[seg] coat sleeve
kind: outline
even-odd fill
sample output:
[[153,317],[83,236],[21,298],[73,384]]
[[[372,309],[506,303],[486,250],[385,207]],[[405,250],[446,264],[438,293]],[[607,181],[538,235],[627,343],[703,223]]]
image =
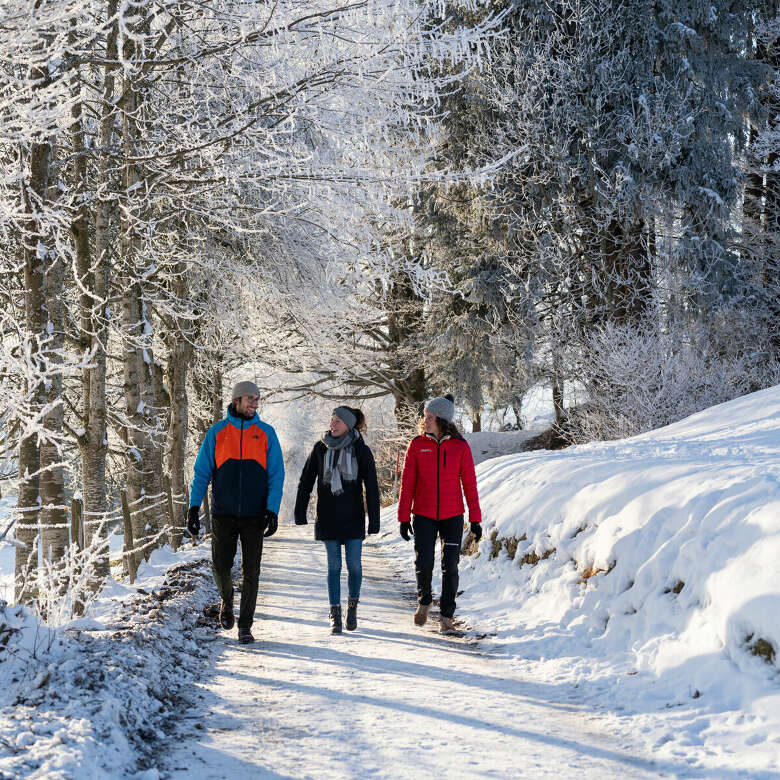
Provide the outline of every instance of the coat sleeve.
[[481,523],[481,509],[479,503],[475,470],[472,453],[467,442],[464,441],[464,449],[461,461],[461,481],[467,504],[469,511],[469,522]]
[[304,466],[299,480],[294,511],[294,520],[300,524],[306,524],[306,516],[311,493],[318,474],[318,462],[315,445],[310,454]]
[[190,506],[201,506],[216,467],[215,460],[216,435],[213,425],[208,431],[201,445],[194,465],[193,478],[190,487]]
[[415,441],[414,438],[409,445],[406,454],[402,473],[401,488],[398,506],[398,522],[410,522],[411,518],[411,509],[417,482],[417,461]]
[[270,427],[268,447],[266,458],[266,467],[268,478],[268,490],[267,509],[277,514],[280,508],[283,490],[284,478],[285,474],[283,456],[280,444],[274,429]]
[[378,481],[374,457],[369,447],[367,445],[363,450],[362,464],[363,482],[365,488],[367,515],[368,513],[368,533],[378,533],[380,526],[380,501]]

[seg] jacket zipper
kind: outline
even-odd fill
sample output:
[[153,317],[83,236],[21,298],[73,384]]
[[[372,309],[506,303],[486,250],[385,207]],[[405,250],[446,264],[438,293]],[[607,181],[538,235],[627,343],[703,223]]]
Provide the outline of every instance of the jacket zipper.
[[238,514],[240,517],[242,509],[242,497],[243,489],[242,485],[243,477],[243,425],[244,419],[241,418],[240,436],[239,481],[239,491]]
[[439,457],[439,452],[440,444],[437,439],[437,462],[436,485],[436,521],[439,521],[440,488],[439,465],[440,458]]

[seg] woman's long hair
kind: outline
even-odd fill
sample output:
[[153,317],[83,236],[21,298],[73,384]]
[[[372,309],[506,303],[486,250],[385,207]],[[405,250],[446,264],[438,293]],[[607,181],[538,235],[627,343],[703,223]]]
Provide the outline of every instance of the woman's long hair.
[[[463,439],[464,437],[454,422],[449,421],[437,416],[436,421],[441,437],[448,436],[452,438]],[[424,419],[421,419],[418,424],[418,435],[425,436],[425,426]]]

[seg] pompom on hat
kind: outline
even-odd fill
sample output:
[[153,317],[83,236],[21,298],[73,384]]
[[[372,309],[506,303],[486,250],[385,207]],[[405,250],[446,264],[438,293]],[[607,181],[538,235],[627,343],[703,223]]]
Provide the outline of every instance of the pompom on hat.
[[454,418],[455,408],[453,396],[448,396],[442,397],[436,397],[429,401],[425,407],[425,411],[434,415],[448,422],[452,422]]

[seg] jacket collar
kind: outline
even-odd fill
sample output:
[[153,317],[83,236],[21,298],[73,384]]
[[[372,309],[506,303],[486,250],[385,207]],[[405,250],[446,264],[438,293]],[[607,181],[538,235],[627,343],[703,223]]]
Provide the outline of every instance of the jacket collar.
[[250,419],[242,417],[233,413],[233,408],[231,403],[227,409],[226,418],[236,427],[245,427],[252,424],[259,424],[260,420],[258,414],[255,412],[254,416]]
[[441,444],[452,437],[448,434],[439,439],[435,436],[426,432],[423,436],[432,440],[438,444]]

